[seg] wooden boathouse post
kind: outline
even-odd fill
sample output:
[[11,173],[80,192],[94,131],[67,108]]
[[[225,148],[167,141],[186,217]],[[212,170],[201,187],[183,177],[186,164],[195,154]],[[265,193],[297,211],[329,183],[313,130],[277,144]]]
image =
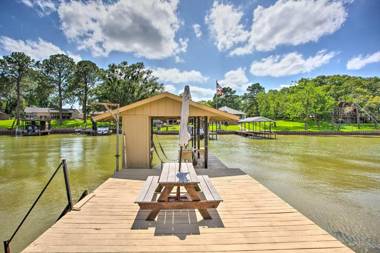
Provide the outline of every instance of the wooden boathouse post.
[[197,127],[197,141],[198,159],[200,158],[200,117],[198,116],[196,117]]
[[209,136],[208,129],[208,118],[206,115],[204,118],[204,162],[205,168],[208,168],[208,140]]

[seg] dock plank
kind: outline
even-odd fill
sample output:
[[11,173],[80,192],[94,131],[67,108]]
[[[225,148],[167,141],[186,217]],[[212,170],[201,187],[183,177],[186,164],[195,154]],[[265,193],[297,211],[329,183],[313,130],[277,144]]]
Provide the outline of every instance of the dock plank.
[[218,209],[210,209],[211,220],[203,220],[201,215],[195,210],[164,210],[158,216],[156,221],[144,221],[149,211],[139,209],[134,202],[144,184],[144,180],[131,178],[110,178],[94,191],[94,196],[81,206],[81,211],[71,211],[27,247],[23,252],[246,252],[254,252],[299,253],[303,252],[310,253],[332,252],[336,253],[353,252],[351,250],[288,204],[251,177],[243,173],[236,175],[230,175],[218,176],[217,172],[211,171],[215,176],[209,178],[223,200]]

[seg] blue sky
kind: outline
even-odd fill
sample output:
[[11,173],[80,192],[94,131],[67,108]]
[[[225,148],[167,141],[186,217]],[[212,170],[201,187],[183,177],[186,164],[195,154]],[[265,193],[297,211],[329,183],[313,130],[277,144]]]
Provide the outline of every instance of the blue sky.
[[241,1],[209,1],[201,0],[183,1],[133,0],[107,1],[94,1],[10,0],[2,0],[0,4],[0,55],[6,55],[13,51],[23,51],[38,60],[56,53],[65,53],[71,55],[75,60],[86,59],[92,60],[102,67],[125,60],[131,63],[142,61],[158,76],[168,91],[179,93],[185,84],[190,84],[194,100],[211,98],[215,88],[215,81],[219,80],[222,85],[232,87],[242,94],[249,83],[259,82],[267,89],[276,89],[288,85],[302,77],[311,77],[319,75],[342,74],[369,76],[378,76],[380,71],[380,1],[374,0],[308,0],[290,1],[286,0],[274,1],[263,0]]

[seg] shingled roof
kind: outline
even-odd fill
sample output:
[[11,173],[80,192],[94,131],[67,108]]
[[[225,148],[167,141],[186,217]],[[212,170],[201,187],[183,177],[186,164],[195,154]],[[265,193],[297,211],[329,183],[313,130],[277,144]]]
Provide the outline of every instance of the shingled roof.
[[221,107],[218,110],[232,114],[237,115],[245,115],[245,113],[241,111],[225,106]]

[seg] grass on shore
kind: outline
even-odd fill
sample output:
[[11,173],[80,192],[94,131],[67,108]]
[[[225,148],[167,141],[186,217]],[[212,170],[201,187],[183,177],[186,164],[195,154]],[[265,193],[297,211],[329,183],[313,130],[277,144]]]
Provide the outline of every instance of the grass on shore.
[[[289,121],[282,120],[278,120],[276,123],[276,127],[273,127],[272,130],[277,131],[305,131],[303,122]],[[376,129],[374,125],[366,123],[360,125],[360,128],[358,128],[357,124],[345,124],[340,127],[339,131],[347,132],[354,131],[367,131],[380,130],[380,128]],[[329,122],[321,122],[319,127],[315,124],[309,124],[308,131],[338,131],[337,127],[333,125]],[[220,129],[227,131],[236,131],[240,130],[240,124],[236,125],[222,125]],[[167,126],[161,127],[160,131],[179,131],[179,125],[169,125]],[[253,129],[251,122],[250,129]],[[211,125],[209,130],[212,130]],[[215,130],[215,125],[214,128]]]
[[[90,119],[85,123],[84,123],[82,119],[71,119],[69,120],[64,120],[61,125],[58,124],[58,120],[52,120],[50,123],[52,128],[83,128],[88,127],[86,128],[91,128],[92,126]],[[12,126],[14,119],[10,119],[8,120],[0,120],[0,128],[6,129],[10,129]],[[101,127],[102,126],[108,126],[111,124],[107,122],[99,122],[97,125]]]
[[[80,119],[73,119],[71,120],[64,120],[62,124],[63,125],[59,125],[57,120],[51,120],[51,128],[91,128],[91,122],[89,119],[86,124]],[[302,122],[279,120],[276,123],[276,127],[273,128],[274,131],[304,131],[304,123]],[[374,124],[365,123],[360,125],[360,129],[356,124],[346,124],[342,125],[339,131],[347,132],[354,131],[367,131],[380,130],[380,128],[375,128]],[[309,124],[309,127],[307,131],[337,131],[338,129],[333,125],[329,122],[321,122],[319,127],[315,124]],[[0,120],[0,128],[6,129],[11,128],[13,122],[13,118],[8,120]],[[236,131],[240,130],[240,125],[222,125],[221,129],[228,131]],[[167,126],[161,127],[161,131],[179,131],[179,125],[169,125]],[[98,126],[108,126],[111,124],[107,122],[98,122]],[[210,130],[212,130],[211,127],[210,125]]]

